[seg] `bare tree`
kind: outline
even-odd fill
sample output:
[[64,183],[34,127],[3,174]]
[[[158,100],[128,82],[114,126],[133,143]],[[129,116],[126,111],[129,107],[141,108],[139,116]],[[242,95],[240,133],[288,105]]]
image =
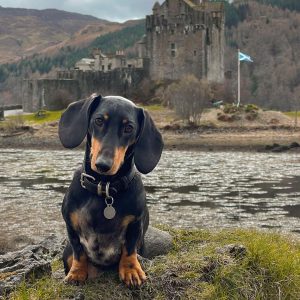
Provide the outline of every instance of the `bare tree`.
[[184,77],[178,82],[173,83],[168,87],[165,93],[165,101],[171,105],[175,110],[178,116],[187,121],[195,124],[199,124],[203,110],[210,105],[210,101],[212,97],[211,89],[207,81],[203,80],[198,80],[194,75],[188,75]]

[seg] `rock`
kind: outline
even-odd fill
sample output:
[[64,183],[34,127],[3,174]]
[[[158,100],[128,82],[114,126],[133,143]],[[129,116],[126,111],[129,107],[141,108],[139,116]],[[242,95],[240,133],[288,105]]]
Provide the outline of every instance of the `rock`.
[[287,151],[291,148],[288,146],[282,145],[284,146],[280,146],[276,148],[273,148],[271,151],[275,153],[278,153]]
[[162,255],[166,255],[172,248],[173,244],[172,242],[172,238],[170,234],[166,232],[153,227],[149,226],[145,236],[144,250],[143,251],[142,256],[148,259],[152,259],[156,256]]
[[34,278],[39,278],[46,274],[51,274],[51,262],[56,255],[61,255],[65,243],[58,239],[54,234],[40,243],[36,245],[30,245],[21,250],[0,255],[0,296],[12,290],[25,279],[26,280],[34,276]]
[[[56,257],[61,257],[66,244],[66,240],[59,239],[54,234],[38,244],[28,246],[21,250],[0,255],[0,297],[11,291],[24,280],[29,280],[33,276],[35,278],[39,278],[47,274],[52,274],[51,261]],[[172,238],[170,234],[150,226],[145,236],[145,240],[143,256],[140,261],[144,264],[149,263],[149,260],[159,255],[165,255],[172,249]],[[80,295],[75,299],[84,299]],[[61,274],[56,274],[57,277],[61,277]]]
[[233,258],[238,259],[240,259],[246,256],[247,254],[247,250],[245,246],[244,245],[234,244],[228,244],[230,245],[226,245],[223,247],[217,248],[217,252],[221,254],[227,254]]
[[294,143],[291,143],[289,147],[290,149],[295,148],[296,148],[300,147],[300,144],[296,142],[292,142]]
[[272,150],[275,148],[280,147],[280,145],[276,143],[272,144],[274,145],[267,145],[265,146],[265,150],[269,150],[267,151]]

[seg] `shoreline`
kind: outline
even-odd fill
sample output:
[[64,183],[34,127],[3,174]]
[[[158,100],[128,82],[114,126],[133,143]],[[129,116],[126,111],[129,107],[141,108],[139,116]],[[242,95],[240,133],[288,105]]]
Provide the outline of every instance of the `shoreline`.
[[[165,145],[165,150],[190,151],[252,151],[268,151],[264,148],[268,145],[278,144],[287,146],[294,142],[300,143],[300,131],[286,128],[275,129],[257,128],[252,129],[246,128],[235,128],[233,129],[223,128],[217,129],[202,129],[168,130],[161,130]],[[25,131],[14,134],[4,134],[0,135],[0,148],[33,149],[42,150],[46,149],[55,150],[65,150],[61,144],[58,137],[56,128],[50,128],[46,127],[33,131]],[[84,143],[77,148],[84,149]],[[289,151],[296,151],[294,149]]]

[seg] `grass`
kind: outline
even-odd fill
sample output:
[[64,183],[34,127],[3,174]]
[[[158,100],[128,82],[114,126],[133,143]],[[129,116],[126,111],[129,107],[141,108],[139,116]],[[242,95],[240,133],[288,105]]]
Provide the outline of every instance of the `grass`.
[[143,106],[139,105],[139,106],[144,108],[145,109],[149,111],[155,112],[156,111],[163,111],[165,109],[162,105],[156,104],[154,105],[141,105]]
[[[21,115],[10,116],[6,118],[6,121],[0,123],[1,128],[2,127],[6,127],[6,124],[11,124],[15,121],[19,123],[20,123],[21,120],[23,124],[26,122],[33,124],[42,124],[47,122],[51,122],[58,121],[60,118],[64,110],[59,110],[61,111],[42,111],[42,115],[40,116],[36,113]],[[143,107],[149,111],[160,111],[164,108],[160,105],[151,105],[149,106],[145,106]]]
[[[30,284],[25,283],[6,299],[16,300],[35,299],[51,300],[58,299],[66,299],[83,294],[86,299],[203,299],[213,300],[252,299],[258,300],[265,299],[300,299],[300,243],[277,234],[247,230],[227,230],[219,232],[212,232],[204,230],[197,230],[193,231],[168,229],[174,238],[174,248],[167,256],[158,257],[143,265],[149,279],[141,288],[129,289],[119,282],[117,271],[106,272],[94,282],[88,282],[83,287],[68,286],[64,285],[61,280],[50,277],[45,277]],[[230,252],[225,246],[230,244],[243,245],[247,247],[245,251]],[[56,261],[53,265],[53,269],[58,270],[62,268],[61,262]]]
[[[284,114],[292,118],[295,118],[296,114],[296,111],[292,111],[290,112],[284,112]],[[299,112],[298,110],[297,115],[300,119],[300,111]]]
[[[63,111],[43,111],[43,112],[40,116],[36,113],[35,113],[24,115],[21,116],[21,117],[25,123],[25,121],[27,122],[36,124],[40,124],[48,122],[58,121],[60,118]],[[20,116],[11,116],[6,119],[11,120],[13,120],[17,118],[20,118]]]

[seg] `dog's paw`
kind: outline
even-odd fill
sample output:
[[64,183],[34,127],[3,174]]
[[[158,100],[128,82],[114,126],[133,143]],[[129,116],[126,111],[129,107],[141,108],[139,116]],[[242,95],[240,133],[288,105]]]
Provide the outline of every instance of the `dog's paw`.
[[137,259],[133,260],[129,257],[127,261],[125,257],[125,259],[121,260],[119,267],[119,275],[121,280],[128,286],[140,286],[146,280],[146,276],[140,265],[140,264]]
[[64,283],[69,284],[75,284],[73,285],[83,284],[86,280],[88,276],[88,274],[87,270],[73,270],[71,269],[68,274],[65,278],[64,281]]

